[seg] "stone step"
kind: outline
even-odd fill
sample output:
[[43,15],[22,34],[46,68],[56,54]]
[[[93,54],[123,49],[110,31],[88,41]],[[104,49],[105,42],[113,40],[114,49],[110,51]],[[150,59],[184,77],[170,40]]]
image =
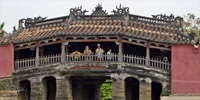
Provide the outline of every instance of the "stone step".
[[200,96],[164,96],[160,99],[163,100],[200,100]]
[[1,97],[3,98],[0,97],[0,100],[17,100],[17,98],[15,97],[5,97],[7,98],[3,97],[5,98]]

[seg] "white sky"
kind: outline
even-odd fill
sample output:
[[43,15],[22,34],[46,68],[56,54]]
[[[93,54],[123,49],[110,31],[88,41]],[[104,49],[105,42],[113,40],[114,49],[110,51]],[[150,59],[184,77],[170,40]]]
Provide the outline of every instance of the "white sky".
[[56,17],[65,16],[69,14],[69,12],[70,8],[82,6],[83,9],[88,9],[86,10],[90,11],[85,14],[91,14],[94,8],[98,3],[102,4],[104,10],[106,10],[110,15],[113,8],[114,10],[117,4],[118,7],[120,3],[124,6],[129,7],[130,13],[133,14],[144,16],[148,16],[150,17],[151,15],[160,14],[160,13],[170,15],[171,13],[177,16],[177,15],[182,16],[187,14],[188,13],[193,13],[197,16],[200,17],[200,0],[0,0],[0,23],[4,21],[6,24],[4,28],[4,30],[8,32],[12,32],[14,26],[18,27],[18,20],[24,18],[30,17],[31,18],[38,17],[39,15],[43,17],[53,18]]

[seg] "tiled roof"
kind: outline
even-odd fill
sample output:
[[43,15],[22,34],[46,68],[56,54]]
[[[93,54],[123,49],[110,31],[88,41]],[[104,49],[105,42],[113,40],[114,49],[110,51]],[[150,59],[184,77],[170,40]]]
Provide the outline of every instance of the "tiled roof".
[[106,35],[116,35],[120,34],[123,36],[142,39],[147,40],[159,42],[172,43],[170,42],[177,43],[190,44],[191,42],[191,38],[182,34],[179,30],[180,27],[175,25],[172,21],[166,21],[158,19],[145,17],[134,15],[129,14],[119,16],[113,15],[104,15],[100,16],[88,15],[80,15],[82,16],[74,15],[70,14],[69,16],[60,17],[60,18],[40,20],[34,23],[28,24],[26,24],[26,27],[22,29],[23,30],[19,32],[14,35],[10,38],[5,39],[1,39],[0,42],[2,44],[12,43],[16,43],[29,42],[48,38],[57,37],[62,35],[69,36],[75,36]]

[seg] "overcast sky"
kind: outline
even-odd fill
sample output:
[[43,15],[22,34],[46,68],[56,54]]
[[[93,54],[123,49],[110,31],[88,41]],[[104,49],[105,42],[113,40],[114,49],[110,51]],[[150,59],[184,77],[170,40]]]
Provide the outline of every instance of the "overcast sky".
[[56,17],[65,16],[69,14],[69,12],[70,8],[77,7],[82,5],[83,10],[84,9],[88,9],[86,10],[90,11],[85,14],[91,14],[94,8],[98,3],[102,4],[103,8],[104,9],[110,14],[111,14],[111,10],[115,9],[115,6],[121,4],[124,6],[129,7],[130,13],[133,14],[144,16],[151,17],[152,14],[161,14],[159,13],[170,15],[171,13],[177,16],[177,15],[182,16],[187,14],[188,13],[193,13],[197,16],[200,17],[200,0],[0,0],[0,24],[3,20],[6,24],[4,28],[7,32],[12,32],[14,26],[18,27],[18,20],[24,18],[30,17],[31,18],[38,17],[39,15],[43,17],[53,18]]

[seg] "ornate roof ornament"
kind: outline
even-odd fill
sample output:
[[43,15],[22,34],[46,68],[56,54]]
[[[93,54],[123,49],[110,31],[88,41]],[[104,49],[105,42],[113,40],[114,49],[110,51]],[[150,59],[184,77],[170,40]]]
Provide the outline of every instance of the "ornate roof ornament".
[[163,20],[164,21],[168,21],[168,23],[176,26],[180,26],[181,27],[182,26],[183,18],[178,16],[176,17],[172,14],[169,16],[168,17],[165,13],[164,15],[162,14],[156,14],[158,15],[153,15],[151,16],[155,19]]
[[196,36],[196,35],[192,30],[189,34],[189,37],[194,40]]
[[70,10],[70,13],[76,16],[81,16],[85,15],[86,12],[89,12],[85,9],[86,10],[82,10],[82,6],[78,7],[72,8]]
[[113,9],[113,11],[110,11],[114,13],[114,15],[120,15],[129,14],[129,8],[127,7],[123,7],[122,8],[121,3],[119,7],[116,6],[116,10]]
[[23,18],[22,21],[24,24],[25,22],[25,27],[29,27],[33,25],[34,25],[34,23],[42,21],[46,19],[48,17],[44,17],[38,16],[39,17],[34,17],[34,19],[30,18],[25,18],[27,19]]
[[96,9],[91,11],[93,11],[91,15],[99,16],[103,16],[108,14],[105,9],[104,11],[102,8],[103,8],[101,4],[99,4],[94,8]]
[[152,15],[153,18],[162,20],[167,21],[175,21],[176,20],[176,16],[175,18],[173,14],[172,14],[169,16],[168,17],[165,13],[164,15],[162,14],[158,14],[156,15]]

